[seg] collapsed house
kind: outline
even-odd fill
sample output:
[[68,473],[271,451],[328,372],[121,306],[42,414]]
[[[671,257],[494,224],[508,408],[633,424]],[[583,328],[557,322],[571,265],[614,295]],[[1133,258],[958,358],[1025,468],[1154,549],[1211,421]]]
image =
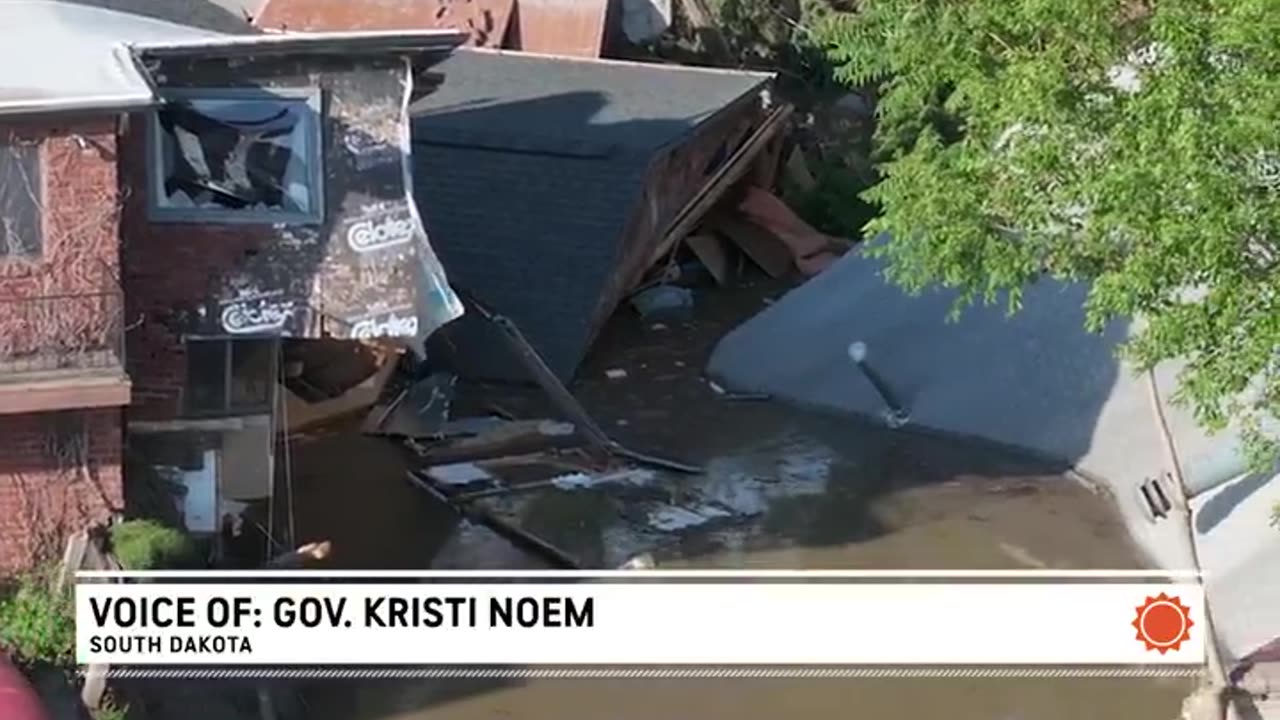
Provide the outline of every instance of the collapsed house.
[[[465,48],[438,65],[438,89],[412,105],[415,193],[436,249],[455,282],[516,323],[562,381],[571,378],[603,323],[668,249],[668,230],[730,163],[745,167],[764,146],[757,141],[763,128],[775,127],[776,113],[768,95],[772,77],[767,74],[544,56]],[[490,327],[478,318],[465,317],[447,328],[428,351],[470,378],[519,381],[530,379]]]
[[[407,108],[413,89],[413,72],[451,50],[461,38],[455,32],[306,36],[291,35],[147,47],[138,51],[165,102],[144,131],[126,134],[126,182],[136,190],[126,208],[126,222],[133,232],[123,248],[130,314],[141,322],[130,368],[138,380],[129,429],[132,467],[151,469],[160,478],[180,476],[188,511],[200,504],[202,523],[187,530],[214,533],[222,516],[239,516],[237,503],[260,502],[272,494],[272,450],[280,424],[281,392],[276,380],[286,353],[280,338],[299,340],[398,338],[411,347],[462,312],[427,241],[407,186]],[[172,272],[176,259],[184,272]]]
[[[195,534],[216,535],[225,517],[272,498],[273,454],[283,401],[276,379],[289,342],[345,342],[355,349],[380,342],[412,347],[462,312],[425,235],[408,179],[409,108],[418,74],[464,41],[453,31],[297,34],[225,34],[85,5],[50,2],[0,3],[0,25],[30,29],[0,51],[12,72],[0,75],[0,110],[6,122],[0,145],[5,263],[0,272],[0,323],[5,326],[0,409],[8,438],[30,438],[0,455],[0,497],[5,506],[6,528],[0,565],[12,570],[34,557],[30,537],[57,538],[124,511],[126,500],[141,513],[169,517]],[[58,56],[34,72],[29,58]]]

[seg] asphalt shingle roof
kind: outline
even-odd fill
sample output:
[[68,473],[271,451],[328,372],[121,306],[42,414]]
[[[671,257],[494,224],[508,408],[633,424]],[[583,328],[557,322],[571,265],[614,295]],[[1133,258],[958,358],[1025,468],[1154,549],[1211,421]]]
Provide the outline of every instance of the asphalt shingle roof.
[[432,70],[446,78],[440,87],[413,107],[420,126],[431,129],[430,135],[475,140],[482,135],[494,140],[526,144],[542,139],[553,150],[567,144],[581,152],[651,151],[676,141],[719,110],[761,85],[769,76],[763,74],[665,65],[555,57],[486,50],[461,50]]
[[[415,193],[433,244],[451,278],[499,312],[512,318],[562,380],[570,379],[587,350],[593,315],[617,262],[624,233],[643,191],[649,164],[661,149],[681,143],[692,131],[722,108],[762,87],[769,75],[462,49],[431,70],[444,78],[438,89],[412,106]],[[459,370],[476,378],[528,380],[500,346],[500,341],[471,315],[446,328],[445,337],[452,340]]]

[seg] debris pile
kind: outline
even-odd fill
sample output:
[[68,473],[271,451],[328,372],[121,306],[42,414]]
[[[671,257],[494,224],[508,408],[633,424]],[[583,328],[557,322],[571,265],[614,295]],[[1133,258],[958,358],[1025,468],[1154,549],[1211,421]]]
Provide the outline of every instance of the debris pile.
[[367,434],[396,438],[419,459],[420,465],[407,473],[409,481],[457,511],[466,520],[483,526],[555,567],[580,568],[579,561],[557,547],[483,509],[476,500],[548,488],[573,489],[612,483],[643,484],[651,475],[635,466],[646,465],[684,473],[699,473],[701,468],[631,450],[609,437],[550,370],[514,324],[464,293],[477,313],[502,331],[514,355],[521,357],[529,373],[568,422],[554,419],[520,419],[491,415],[454,417],[451,411],[457,384],[456,375],[438,371],[410,381],[386,402],[373,405],[361,428]]

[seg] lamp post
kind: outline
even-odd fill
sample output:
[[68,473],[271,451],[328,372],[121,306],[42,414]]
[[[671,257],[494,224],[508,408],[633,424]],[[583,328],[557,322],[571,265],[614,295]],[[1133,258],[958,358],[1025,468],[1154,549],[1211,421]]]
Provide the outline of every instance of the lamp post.
[[859,341],[855,341],[848,346],[848,355],[855,365],[877,393],[886,406],[884,416],[888,425],[893,428],[903,427],[909,420],[910,414],[903,404],[899,401],[889,385],[875,370],[867,361],[868,352],[866,343]]

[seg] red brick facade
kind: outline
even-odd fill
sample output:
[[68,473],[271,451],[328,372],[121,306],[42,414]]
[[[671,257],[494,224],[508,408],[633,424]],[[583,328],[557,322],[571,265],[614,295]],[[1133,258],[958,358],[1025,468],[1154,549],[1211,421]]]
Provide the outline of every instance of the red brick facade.
[[116,121],[112,118],[75,121],[63,124],[0,124],[0,141],[41,142],[44,206],[44,227],[43,250],[38,260],[0,259],[0,298],[101,291],[107,281],[115,283],[119,276],[119,193],[116,164]]
[[127,403],[128,385],[117,362],[122,319],[119,298],[119,192],[116,170],[116,120],[110,117],[22,124],[0,124],[0,141],[39,146],[41,233],[40,253],[26,258],[0,256],[0,426],[0,574],[23,569],[60,556],[68,534],[105,521],[123,507],[121,405]]
[[67,536],[83,528],[103,523],[123,508],[121,409],[115,408],[0,415],[0,437],[5,438],[0,457],[0,574],[27,569],[43,561],[56,560],[62,553]]

